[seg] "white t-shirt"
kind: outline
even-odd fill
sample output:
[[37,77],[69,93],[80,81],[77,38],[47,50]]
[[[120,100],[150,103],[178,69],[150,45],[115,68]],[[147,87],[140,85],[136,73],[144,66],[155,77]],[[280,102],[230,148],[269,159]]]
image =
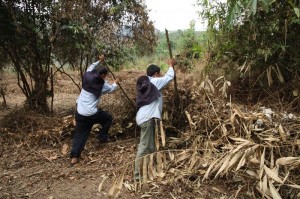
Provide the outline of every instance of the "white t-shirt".
[[143,106],[139,109],[137,114],[136,117],[136,121],[138,125],[139,125],[147,121],[152,118],[156,118],[161,119],[162,108],[163,100],[162,91],[161,93],[162,88],[166,86],[174,77],[174,72],[173,67],[169,67],[168,71],[166,73],[163,77],[152,77],[148,76],[151,83],[155,85],[159,91],[160,93],[160,97],[159,97],[151,103],[148,105]]
[[[100,101],[101,96],[108,93],[112,92],[117,89],[117,85],[116,83],[110,84],[106,81],[105,81],[100,95],[98,98],[93,94],[88,92],[83,89],[81,89],[81,92],[76,102],[77,104],[77,112],[81,115],[85,116],[89,116],[94,115],[97,111],[97,106]],[[99,65],[100,62],[98,61],[94,63],[87,69],[87,73],[89,71],[92,71],[95,67]]]

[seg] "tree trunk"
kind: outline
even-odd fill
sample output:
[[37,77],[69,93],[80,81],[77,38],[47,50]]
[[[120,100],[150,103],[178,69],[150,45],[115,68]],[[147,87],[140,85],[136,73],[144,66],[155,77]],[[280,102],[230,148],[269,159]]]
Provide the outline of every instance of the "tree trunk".
[[47,89],[47,85],[45,85],[44,81],[39,81],[35,79],[34,80],[35,83],[34,88],[26,100],[26,104],[27,104],[29,109],[44,114],[46,114],[50,112],[49,107],[47,101],[48,92]]

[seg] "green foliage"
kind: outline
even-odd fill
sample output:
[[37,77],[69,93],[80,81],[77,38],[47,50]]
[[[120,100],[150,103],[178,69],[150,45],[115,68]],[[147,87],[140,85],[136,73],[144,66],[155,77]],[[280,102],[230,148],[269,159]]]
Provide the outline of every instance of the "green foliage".
[[24,0],[13,1],[9,0],[0,0],[0,57],[7,58],[3,61],[12,63],[17,72],[19,85],[27,99],[30,109],[38,110],[44,113],[48,112],[47,99],[48,87],[48,83],[53,77],[50,72],[51,66],[55,63],[59,63],[58,69],[61,70],[65,64],[69,64],[75,68],[79,68],[82,73],[91,62],[95,61],[97,53],[105,53],[108,61],[112,64],[121,63],[127,59],[130,47],[135,46],[143,53],[152,52],[156,41],[153,24],[149,22],[147,12],[144,5],[138,0],[128,0],[80,1]]
[[211,55],[210,63],[210,67],[223,69],[225,74],[235,77],[249,78],[251,84],[259,83],[261,86],[272,85],[267,83],[273,82],[273,85],[277,85],[283,82],[282,79],[286,82],[291,81],[300,71],[299,64],[300,44],[300,27],[298,22],[299,18],[297,11],[300,5],[298,0],[292,1],[256,0],[231,0],[224,3],[207,1],[202,3],[206,8],[202,14],[208,21],[208,29],[209,51]]
[[[205,32],[199,32],[195,31],[194,27],[194,23],[192,23],[189,29],[185,30],[169,31],[169,38],[171,45],[172,53],[174,57],[180,57],[178,61],[180,65],[179,67],[183,67],[185,71],[186,69],[191,69],[191,59],[196,58],[200,58],[205,51],[207,46],[205,42],[206,38]],[[124,68],[133,68],[138,69],[145,70],[150,63],[155,63],[162,67],[162,70],[167,69],[168,67],[166,62],[169,58],[169,52],[167,43],[166,38],[165,31],[159,31],[156,33],[158,39],[156,44],[156,48],[154,49],[154,53],[149,53],[141,57],[137,48],[130,48],[131,52],[131,56],[129,61],[124,64]]]

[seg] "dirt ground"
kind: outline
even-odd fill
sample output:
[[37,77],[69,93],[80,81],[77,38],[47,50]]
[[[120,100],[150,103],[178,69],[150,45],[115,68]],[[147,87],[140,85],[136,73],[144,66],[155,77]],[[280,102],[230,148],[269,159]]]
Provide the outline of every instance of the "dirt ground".
[[[70,167],[69,151],[72,143],[72,137],[74,129],[74,120],[73,115],[75,108],[75,102],[79,92],[68,78],[60,77],[55,81],[54,116],[42,116],[29,112],[22,111],[23,104],[25,99],[17,85],[15,75],[9,72],[1,82],[6,84],[6,93],[7,107],[1,107],[0,118],[1,122],[0,141],[0,198],[28,198],[39,199],[43,198],[52,199],[65,199],[70,198],[74,199],[89,198],[107,198],[112,179],[122,170],[124,164],[133,162],[139,137],[138,130],[134,122],[134,117],[124,107],[128,106],[128,102],[120,90],[102,98],[102,108],[111,112],[115,120],[110,132],[113,138],[111,143],[101,145],[96,142],[96,130],[92,131],[79,163],[73,167]],[[198,191],[192,190],[179,182],[172,186],[161,183],[152,182],[142,187],[135,192],[131,173],[126,173],[124,180],[128,187],[122,189],[119,198],[224,198],[228,190],[224,189],[224,184],[216,185],[203,184]],[[133,98],[135,80],[140,73],[126,70],[127,78],[122,84],[128,95]],[[103,185],[100,193],[99,186],[104,178],[108,178]],[[11,126],[13,130],[2,126]]]

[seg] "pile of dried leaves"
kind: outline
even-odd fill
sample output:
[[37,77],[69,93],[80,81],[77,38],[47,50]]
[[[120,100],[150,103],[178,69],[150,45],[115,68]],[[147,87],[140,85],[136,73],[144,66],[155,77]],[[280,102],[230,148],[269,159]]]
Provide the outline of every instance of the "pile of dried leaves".
[[[140,191],[144,185],[151,184],[154,188],[145,192],[144,197],[151,197],[151,193],[155,193],[160,185],[165,185],[172,187],[181,184],[176,188],[188,187],[188,191],[195,197],[202,198],[201,189],[206,185],[221,181],[226,187],[214,189],[227,197],[242,198],[300,198],[300,182],[299,177],[300,155],[300,117],[294,113],[280,112],[259,104],[252,106],[243,105],[236,103],[227,94],[230,82],[221,77],[214,82],[207,78],[201,82],[195,82],[181,92],[181,99],[179,104],[172,104],[172,100],[168,100],[163,122],[157,132],[161,145],[157,144],[157,152],[144,157],[140,168],[143,178],[138,182],[132,182],[124,181],[124,174],[132,175],[133,169],[133,162],[129,162],[119,170],[120,174],[116,178],[107,194],[114,198],[118,197],[123,186],[129,190]],[[189,128],[183,128],[173,137],[166,138],[165,130],[184,125]],[[168,99],[172,99],[171,89],[167,93]],[[281,110],[285,107],[281,103]],[[289,110],[287,106],[285,110]]]
[[[234,198],[299,198],[300,181],[298,177],[300,161],[300,140],[299,136],[300,122],[299,116],[289,111],[289,107],[278,102],[278,109],[274,108],[277,102],[269,101],[253,105],[237,103],[228,93],[231,83],[222,77],[213,82],[208,77],[201,81],[193,81],[192,77],[179,78],[179,89],[180,102],[175,102],[172,84],[164,92],[164,107],[163,120],[158,129],[156,142],[157,152],[144,157],[140,168],[143,178],[138,182],[133,180],[133,161],[125,162],[111,174],[104,175],[103,180],[98,189],[100,193],[105,193],[114,199],[125,189],[131,192],[137,192],[143,197],[159,196],[159,192],[163,192],[165,185],[170,191],[170,197],[177,198],[184,193],[187,198],[190,193],[190,198],[207,198],[201,190],[210,188],[227,198],[234,196]],[[18,132],[27,131],[26,138],[19,138],[28,142],[59,144],[63,145],[65,139],[70,137],[74,129],[74,120],[73,113],[61,118],[45,117],[32,115],[28,112],[22,114],[17,113],[12,114],[1,121]],[[114,124],[111,131],[113,136],[125,135],[122,139],[134,136],[137,131],[134,117],[135,111],[126,100],[122,92],[118,91],[114,94],[103,97],[103,108],[110,111],[114,118]],[[140,73],[132,73],[133,78],[128,78],[122,84],[131,100],[134,100],[136,78]],[[11,129],[3,129],[2,135],[12,135]],[[106,177],[113,175],[115,180],[112,184]],[[63,154],[68,154],[65,149]],[[103,186],[106,182],[109,186]],[[144,188],[150,185],[150,189]],[[104,189],[110,187],[109,191]]]

